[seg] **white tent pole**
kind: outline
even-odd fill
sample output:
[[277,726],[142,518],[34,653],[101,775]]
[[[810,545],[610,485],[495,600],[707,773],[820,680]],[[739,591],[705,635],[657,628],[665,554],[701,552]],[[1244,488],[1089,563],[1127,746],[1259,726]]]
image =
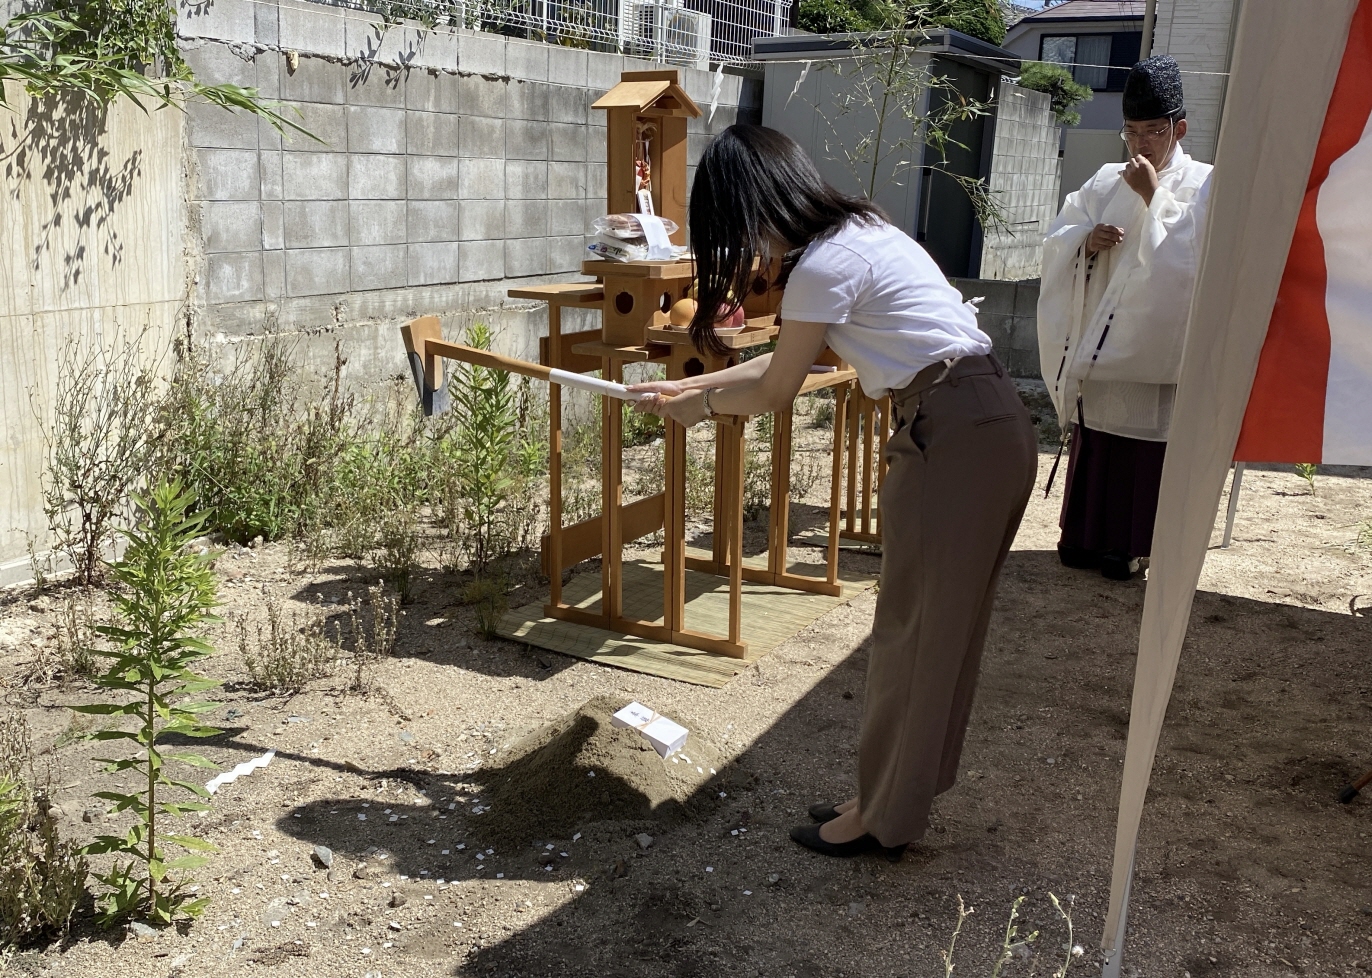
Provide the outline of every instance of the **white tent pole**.
[[1130,893],[1131,894],[1135,860],[1131,857],[1122,900],[1122,907],[1115,932],[1113,946],[1105,952],[1106,958],[1102,967],[1102,978],[1120,978],[1126,934]]
[[1230,486],[1230,497],[1227,509],[1225,528],[1221,544],[1222,550],[1230,547],[1238,506],[1240,490],[1246,466],[1246,462],[1236,462]]
[[1163,473],[1140,639],[1120,800],[1110,899],[1101,945],[1117,975],[1124,949],[1124,926],[1144,801],[1196,588],[1309,175],[1324,117],[1358,0],[1309,0],[1303,3],[1242,3],[1210,195],[1209,220]]

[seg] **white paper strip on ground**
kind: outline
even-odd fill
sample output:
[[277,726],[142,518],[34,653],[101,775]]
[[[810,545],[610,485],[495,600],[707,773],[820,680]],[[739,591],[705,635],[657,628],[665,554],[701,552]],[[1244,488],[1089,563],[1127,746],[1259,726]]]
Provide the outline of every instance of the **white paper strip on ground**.
[[1102,944],[1107,956],[1102,978],[1116,978],[1120,974],[1131,876],[1143,805],[1198,579],[1211,536],[1224,479],[1230,465],[1322,125],[1357,0],[1310,0],[1301,4],[1251,3],[1241,5],[1212,188],[1208,233],[1191,313],[1187,343],[1162,479],[1136,671],[1121,792],[1109,907]]
[[212,795],[223,785],[231,783],[255,770],[262,769],[269,765],[276,753],[275,748],[256,758],[239,764],[229,771],[221,773],[212,779],[205,785],[206,791]]

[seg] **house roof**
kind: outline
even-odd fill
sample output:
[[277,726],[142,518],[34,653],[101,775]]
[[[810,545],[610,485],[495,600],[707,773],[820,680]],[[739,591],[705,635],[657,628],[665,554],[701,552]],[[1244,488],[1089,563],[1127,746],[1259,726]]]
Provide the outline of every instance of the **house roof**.
[[1016,26],[1060,21],[1144,19],[1146,0],[1067,0],[1061,3],[1030,14],[1021,19]]

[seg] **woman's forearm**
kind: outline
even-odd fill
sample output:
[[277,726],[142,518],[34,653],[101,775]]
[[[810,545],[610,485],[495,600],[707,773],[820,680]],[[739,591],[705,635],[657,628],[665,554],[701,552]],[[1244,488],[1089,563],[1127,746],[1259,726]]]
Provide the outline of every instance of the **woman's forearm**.
[[748,382],[728,386],[711,396],[711,409],[717,414],[750,416],[770,413],[786,409],[794,399],[798,385],[788,390],[791,385],[784,385],[759,378]]
[[757,381],[762,377],[771,361],[773,354],[767,353],[723,370],[699,375],[678,381],[685,390],[702,390],[708,388],[726,388]]

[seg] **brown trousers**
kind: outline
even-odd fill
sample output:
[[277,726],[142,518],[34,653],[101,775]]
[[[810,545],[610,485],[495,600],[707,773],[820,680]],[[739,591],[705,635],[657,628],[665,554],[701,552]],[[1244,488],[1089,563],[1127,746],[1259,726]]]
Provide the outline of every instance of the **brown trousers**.
[[899,427],[887,445],[888,470],[881,493],[883,564],[873,630],[859,756],[859,804],[865,828],[887,847],[917,841],[926,832],[933,797],[954,785],[999,575],[1023,515],[1037,472],[1037,440],[1027,412],[1003,367],[991,356],[977,356],[925,369],[908,387],[891,395]]

